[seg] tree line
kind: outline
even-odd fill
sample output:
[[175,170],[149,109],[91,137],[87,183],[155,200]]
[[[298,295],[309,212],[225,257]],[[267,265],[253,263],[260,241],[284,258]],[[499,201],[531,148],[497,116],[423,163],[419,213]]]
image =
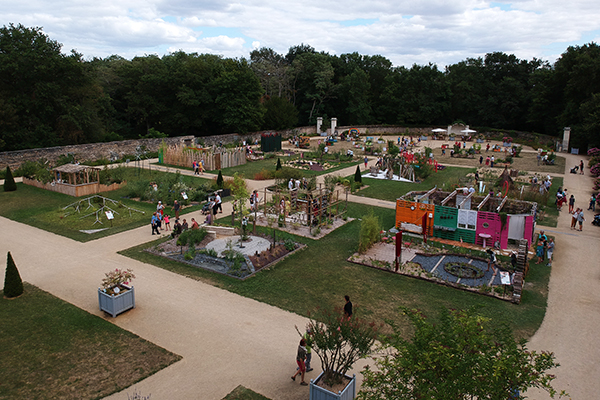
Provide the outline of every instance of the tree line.
[[600,145],[600,47],[594,43],[569,47],[554,64],[537,59],[522,60],[513,55],[496,52],[458,62],[441,70],[434,64],[393,67],[390,60],[380,55],[371,56],[358,53],[331,55],[304,44],[291,47],[285,55],[268,48],[253,50],[247,59],[224,58],[218,55],[176,52],[164,56],[146,55],[127,60],[117,55],[87,60],[77,52],[62,54],[62,45],[44,34],[41,29],[12,24],[0,28],[0,151],[153,136],[210,135],[236,132],[241,134],[262,129],[276,130],[315,124],[317,117],[323,117],[327,127],[331,117],[338,117],[338,125],[386,124],[411,126],[444,125],[459,121],[478,127],[529,131],[558,136],[566,125],[572,128],[572,146],[582,148]]

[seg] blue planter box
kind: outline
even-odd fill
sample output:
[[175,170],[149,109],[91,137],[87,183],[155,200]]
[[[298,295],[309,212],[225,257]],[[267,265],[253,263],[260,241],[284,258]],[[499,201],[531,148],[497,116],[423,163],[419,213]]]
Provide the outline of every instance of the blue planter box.
[[132,308],[135,308],[135,294],[133,286],[129,287],[124,285],[120,285],[130,290],[127,290],[116,295],[109,295],[100,288],[98,290],[99,307],[101,311],[105,311],[115,317],[119,314]]
[[316,384],[323,376],[324,372],[322,372],[315,381],[311,379],[310,384],[310,395],[309,400],[353,400],[356,396],[356,379],[354,374],[352,378],[345,374],[345,377],[351,380],[344,389],[336,394],[328,390],[321,387]]

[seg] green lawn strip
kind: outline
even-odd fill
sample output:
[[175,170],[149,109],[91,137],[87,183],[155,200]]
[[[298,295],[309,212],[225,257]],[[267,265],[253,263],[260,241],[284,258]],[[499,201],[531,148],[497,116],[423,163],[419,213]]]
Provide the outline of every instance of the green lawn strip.
[[223,400],[270,400],[270,399],[240,385],[237,387],[225,397],[224,396]]
[[[552,180],[552,184],[549,190],[549,193],[545,202],[545,204],[538,203],[542,212],[538,214],[538,218],[536,219],[536,223],[546,226],[551,227],[556,227],[558,222],[558,218],[559,212],[555,203],[556,201],[556,195],[558,188],[563,186],[563,177],[554,177]],[[568,203],[566,203],[562,206],[566,209]],[[540,197],[539,194],[535,196]]]
[[[95,223],[96,219],[94,215],[82,218],[92,211],[86,210],[87,205],[81,208],[81,213],[65,216],[64,207],[90,196],[85,196],[78,198],[18,183],[18,190],[11,192],[0,191],[0,215],[15,221],[23,223],[60,235],[79,241],[85,242],[150,224],[150,219],[156,208],[156,202],[142,202],[131,200],[127,198],[129,191],[128,185],[143,180],[155,179],[164,172],[141,171],[139,177],[135,168],[127,168],[125,177],[129,184],[115,191],[102,193],[100,195],[117,201],[128,207],[144,212],[144,214],[138,212],[130,211],[124,207],[113,207],[110,203],[106,204],[119,213],[112,222],[112,226],[104,214],[99,217],[103,224]],[[195,177],[182,176],[183,182],[197,184],[211,181]],[[185,207],[181,212],[182,215],[199,209],[200,206]],[[102,229],[109,228],[103,231],[91,234],[83,233],[78,230]],[[172,207],[167,207],[166,212],[173,216]]]
[[[448,167],[443,170],[433,173],[427,178],[419,183],[402,182],[383,179],[362,178],[362,183],[368,187],[357,192],[356,195],[367,197],[390,201],[394,201],[403,195],[411,191],[426,191],[431,189],[436,186],[441,190],[449,190],[456,184],[474,182],[466,178],[467,174],[475,172],[475,168]],[[354,179],[352,174],[348,179]]]
[[[239,294],[306,316],[319,307],[343,306],[343,295],[348,294],[357,308],[358,314],[380,322],[390,319],[400,324],[408,333],[409,325],[398,313],[398,306],[404,306],[420,309],[427,315],[436,315],[440,307],[464,309],[473,306],[481,307],[481,312],[494,320],[508,322],[518,337],[529,337],[535,333],[542,321],[545,313],[549,268],[545,268],[546,273],[533,274],[526,281],[536,284],[525,289],[532,292],[525,295],[520,306],[478,294],[450,288],[430,282],[385,272],[344,261],[358,249],[360,221],[356,220],[345,225],[319,240],[296,238],[299,242],[308,244],[307,248],[290,256],[273,267],[243,281],[195,268],[143,252],[150,244],[142,245],[120,252],[126,256],[197,279]],[[360,218],[371,210],[380,217],[384,229],[390,229],[394,224],[395,211],[358,204],[349,204],[349,216]],[[269,234],[272,229],[263,229]]]
[[2,323],[0,330],[0,375],[2,379],[0,386],[0,399],[99,399],[122,390],[179,360],[181,357],[151,343],[102,319],[53,296],[32,285],[25,283],[25,293],[18,298],[10,300],[3,299],[0,291],[0,319]]

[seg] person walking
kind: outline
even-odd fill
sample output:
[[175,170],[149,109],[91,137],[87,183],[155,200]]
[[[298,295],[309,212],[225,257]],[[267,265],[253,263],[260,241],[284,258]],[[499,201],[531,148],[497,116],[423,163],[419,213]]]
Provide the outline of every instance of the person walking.
[[575,229],[576,228],[577,220],[578,220],[579,208],[574,212],[572,213],[571,228],[571,229]]
[[490,167],[493,168],[494,166],[494,161],[495,159],[493,155],[492,154],[490,161]]
[[160,234],[160,232],[158,230],[158,222],[159,220],[156,212],[154,212],[152,218],[151,217],[152,235],[158,234],[159,236]]
[[580,166],[580,174],[583,175],[584,175],[584,163],[582,159],[580,162],[579,168]]
[[596,196],[597,195],[593,193],[591,196],[589,205],[588,210],[596,211],[595,210],[595,205],[597,200]]
[[555,244],[552,238],[549,238],[547,245],[547,266],[552,266],[552,258],[555,245]]
[[297,351],[297,355],[296,360],[298,366],[298,370],[296,372],[291,378],[294,382],[299,373],[301,376],[301,380],[300,385],[306,386],[308,385],[304,380],[306,369],[305,361],[307,352],[305,347],[307,343],[303,337],[300,341]]
[[222,214],[222,200],[219,193],[217,192],[215,192],[215,209],[214,214],[218,213],[215,211],[218,209],[220,214],[221,212]]
[[582,209],[580,209],[580,211],[578,215],[577,219],[579,226],[579,231],[582,231],[583,222],[585,221],[584,214]]
[[168,214],[167,213],[164,217],[165,226],[165,230],[171,231],[170,220],[170,218]]
[[572,214],[573,212],[575,201],[574,195],[571,195],[569,199],[569,213]]
[[353,306],[348,295],[345,295],[344,298],[345,298],[344,313],[346,318],[349,319],[352,317],[353,311]]
[[364,161],[365,169],[369,168],[368,167],[368,157],[366,156],[364,157]]
[[173,211],[174,209],[175,214],[175,218],[178,219],[179,219],[180,205],[178,201],[179,200],[174,200]]

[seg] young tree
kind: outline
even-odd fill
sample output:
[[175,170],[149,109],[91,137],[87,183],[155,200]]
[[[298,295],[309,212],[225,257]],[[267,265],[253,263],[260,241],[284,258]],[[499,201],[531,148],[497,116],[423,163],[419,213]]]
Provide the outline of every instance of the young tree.
[[402,308],[416,330],[411,341],[402,338],[399,328],[393,324],[394,333],[381,343],[385,353],[375,364],[375,370],[365,366],[363,385],[358,397],[363,400],[385,398],[392,399],[523,399],[519,393],[533,387],[546,389],[553,398],[556,392],[550,384],[554,377],[546,372],[550,369],[558,366],[552,353],[528,351],[524,340],[516,341],[507,325],[494,326],[488,318],[478,315],[473,311],[443,310],[438,323],[429,322],[419,311]]
[[[311,318],[307,326],[311,331],[311,346],[315,353],[319,356],[324,373],[323,380],[326,384],[331,385],[342,382],[344,376],[352,367],[356,361],[369,355],[377,337],[378,328],[374,323],[370,323],[357,317],[355,311],[349,319],[340,306],[332,310],[319,309],[315,319]],[[303,332],[297,331],[302,336]]]
[[357,182],[362,183],[362,177],[359,166],[358,164],[357,166],[354,177],[354,181]]
[[5,274],[4,287],[4,296],[7,298],[12,298],[20,296],[24,290],[22,280],[10,252],[8,252],[7,257],[7,266]]
[[17,187],[13,176],[11,170],[9,166],[7,166],[5,179],[3,187],[5,192],[16,191]]
[[220,169],[216,180],[217,187],[221,189],[223,188],[224,182],[221,170]]

